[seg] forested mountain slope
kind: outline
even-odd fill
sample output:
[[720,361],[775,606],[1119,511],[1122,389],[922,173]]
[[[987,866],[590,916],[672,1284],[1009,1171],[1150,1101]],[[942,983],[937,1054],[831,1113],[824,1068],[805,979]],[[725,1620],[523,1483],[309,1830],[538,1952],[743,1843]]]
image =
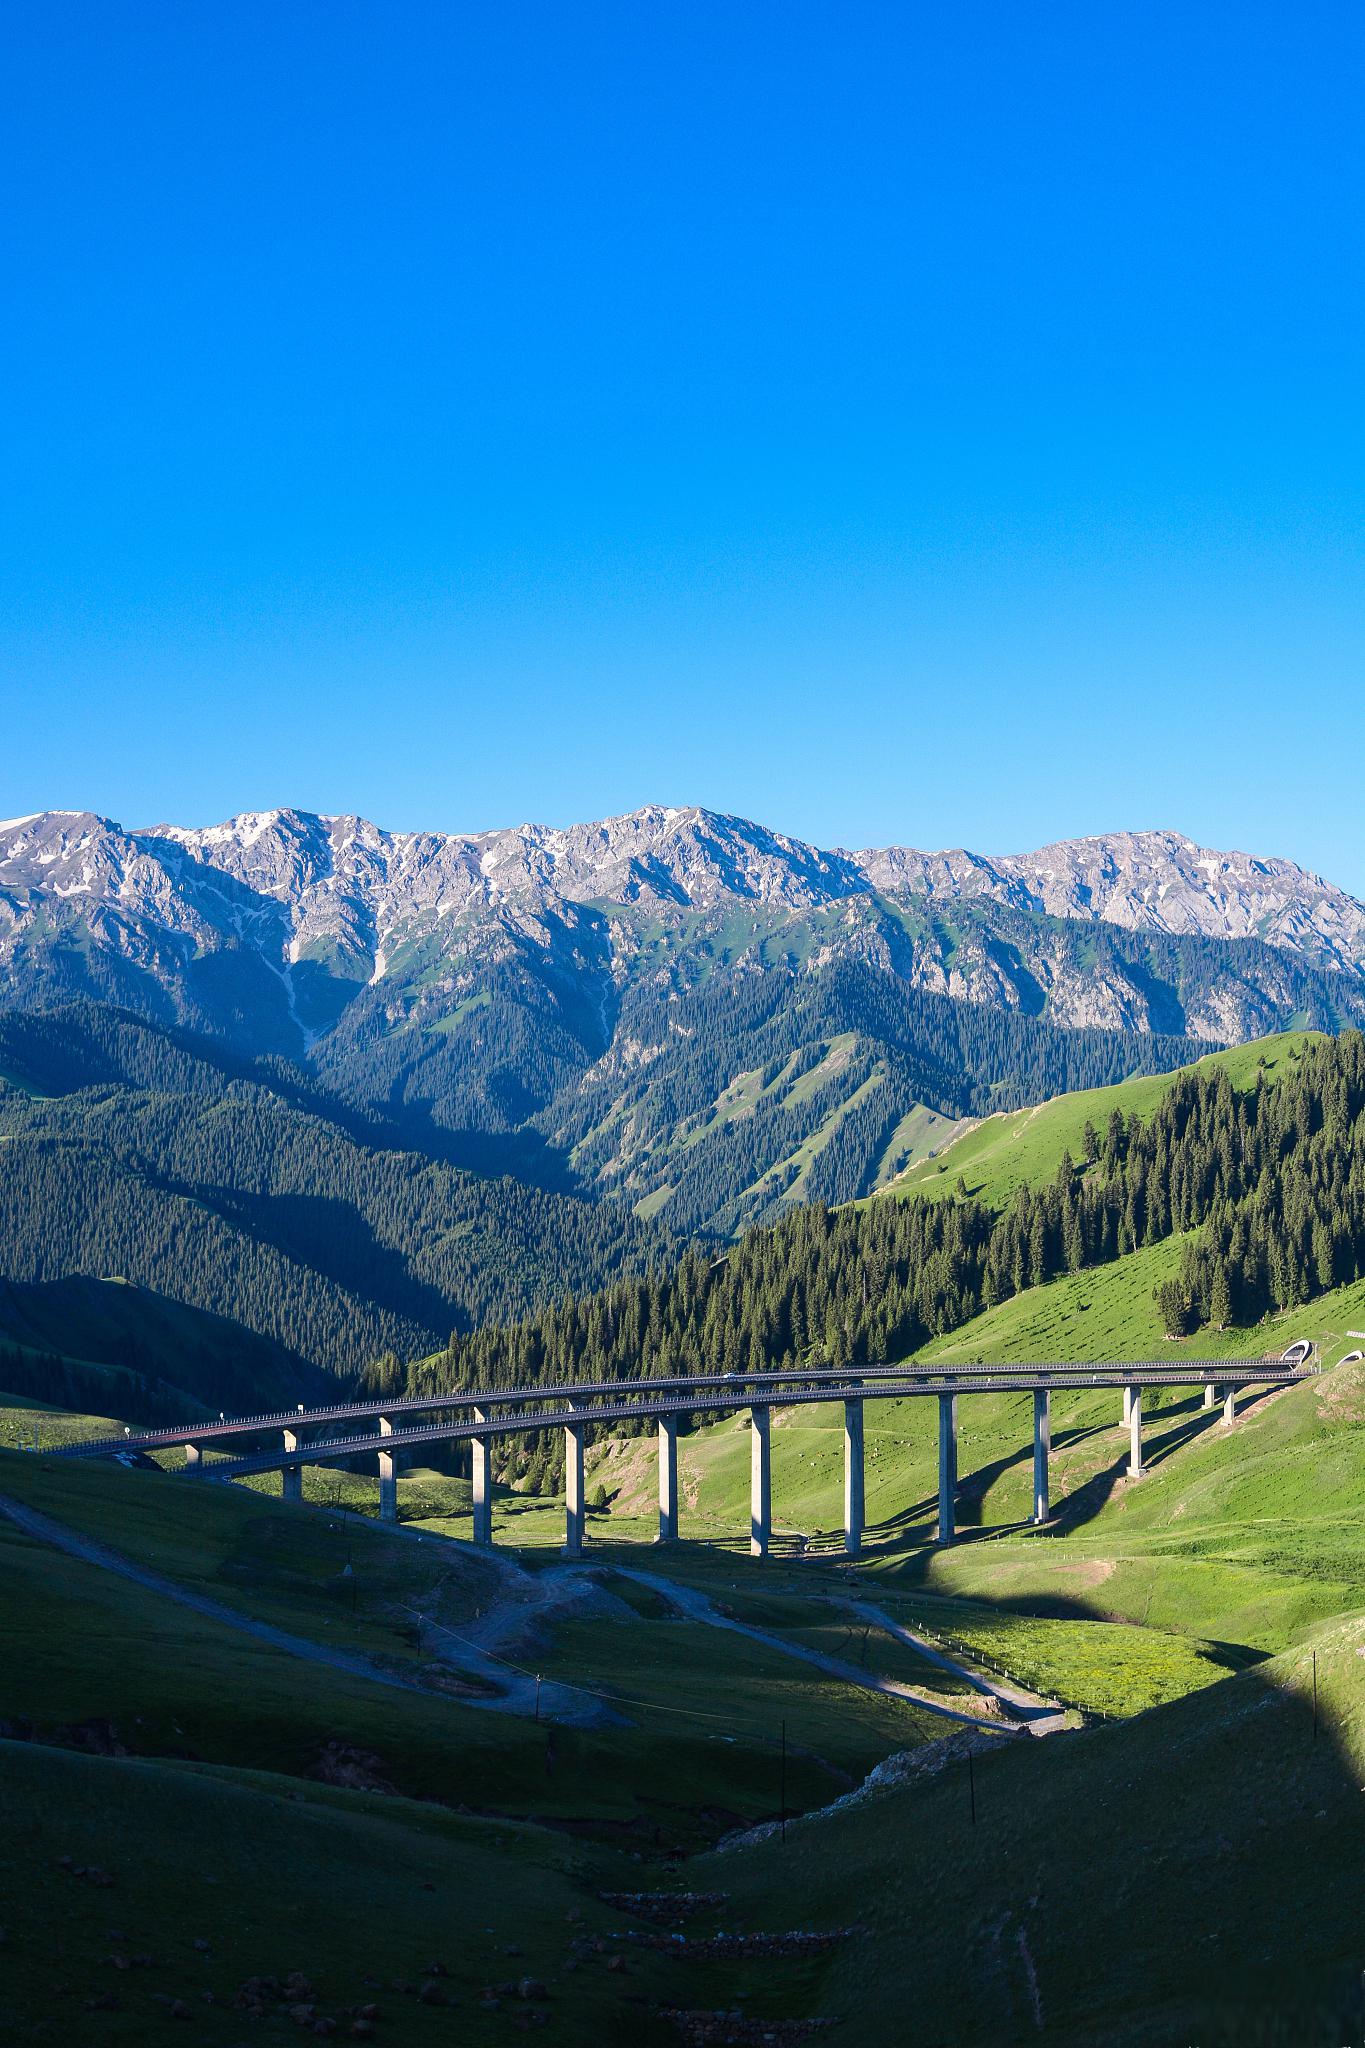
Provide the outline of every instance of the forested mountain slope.
[[291,1073],[247,1072],[234,1059],[98,1005],[73,1005],[59,1012],[0,1015],[0,1277],[31,1284],[81,1276],[117,1277],[231,1319],[315,1369],[349,1375],[380,1352],[425,1350],[488,1316],[523,1313],[568,1287],[582,1289],[662,1255],[668,1240],[618,1206],[588,1204],[509,1181],[491,1182],[347,1129]]
[[995,860],[964,852],[826,851],[744,820],[698,810],[649,807],[598,824],[465,834],[385,832],[367,821],[284,810],[245,814],[217,827],[131,831],[89,814],[45,813],[0,825],[0,975],[13,1003],[35,1007],[80,993],[219,1039],[243,1058],[285,1057],[364,1118],[385,1118],[404,1145],[547,1187],[620,1196],[679,1231],[731,1231],[803,1199],[847,1200],[880,1184],[915,1155],[926,1111],[953,1119],[1180,1063],[1201,1048],[1299,1024],[1328,1029],[1365,1021],[1365,906],[1289,862],[1209,852],[1172,833],[1117,834]]
[[125,1281],[73,1274],[62,1279],[39,1282],[0,1281],[0,1391],[83,1412],[116,1414],[128,1422],[147,1424],[197,1415],[285,1408],[298,1400],[325,1401],[335,1387],[330,1375],[294,1351],[230,1319]]
[[693,992],[665,999],[644,991],[623,1001],[614,1045],[592,1069],[530,1121],[554,1154],[567,1158],[580,1183],[624,1196],[680,1233],[706,1229],[728,1235],[800,1201],[844,1202],[871,1188],[907,1142],[907,1126],[922,1106],[952,1118],[1039,1100],[1068,1089],[1171,1068],[1192,1055],[1189,1039],[1061,1027],[915,989],[860,966],[842,964],[803,974],[783,965],[760,977],[719,972]]

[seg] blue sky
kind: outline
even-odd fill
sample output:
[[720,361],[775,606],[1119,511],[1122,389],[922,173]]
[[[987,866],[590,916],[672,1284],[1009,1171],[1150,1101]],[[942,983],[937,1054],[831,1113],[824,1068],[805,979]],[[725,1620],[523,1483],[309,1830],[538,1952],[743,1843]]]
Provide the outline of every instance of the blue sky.
[[456,830],[697,800],[830,843],[966,844],[998,852],[1101,829],[1169,823],[1210,842],[1292,855],[1365,894],[1359,765],[1365,722],[1364,133],[1365,17],[1357,6],[913,4],[371,5],[96,6],[22,0],[11,10],[0,108],[7,313],[0,327],[5,487],[0,497],[0,816],[53,804],[192,823],[282,802]]

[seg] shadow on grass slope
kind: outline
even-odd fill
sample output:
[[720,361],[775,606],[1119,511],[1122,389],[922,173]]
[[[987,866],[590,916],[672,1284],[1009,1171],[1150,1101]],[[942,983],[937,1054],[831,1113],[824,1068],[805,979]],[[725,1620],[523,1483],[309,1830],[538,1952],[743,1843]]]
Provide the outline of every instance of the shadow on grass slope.
[[[1334,1624],[1307,1647],[1132,1721],[981,1757],[931,1780],[789,1828],[787,1841],[711,1856],[693,1869],[693,1882],[728,1889],[737,1915],[762,1915],[779,1896],[785,1918],[816,1926],[857,1921],[862,1931],[831,1954],[812,2011],[841,2022],[835,2038],[886,2048],[995,2048],[1029,2041],[1078,2048],[1340,2048],[1365,2036],[1365,1933],[1359,1909],[1365,1877],[1359,1718],[1365,1703],[1365,1622]],[[1312,1696],[1314,1647],[1320,1697],[1316,1734]]]

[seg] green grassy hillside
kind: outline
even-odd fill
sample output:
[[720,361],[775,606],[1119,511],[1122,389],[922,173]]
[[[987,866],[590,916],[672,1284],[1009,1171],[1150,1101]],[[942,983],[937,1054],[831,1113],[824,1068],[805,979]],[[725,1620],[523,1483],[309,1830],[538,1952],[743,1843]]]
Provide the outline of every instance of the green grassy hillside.
[[1041,1287],[1029,1289],[926,1345],[918,1355],[922,1361],[961,1364],[1047,1360],[1065,1361],[1241,1357],[1280,1353],[1300,1335],[1319,1342],[1324,1357],[1333,1359],[1354,1346],[1349,1330],[1365,1325],[1365,1290],[1360,1282],[1334,1290],[1248,1328],[1202,1329],[1189,1338],[1171,1339],[1164,1334],[1153,1296],[1155,1287],[1178,1268],[1183,1239],[1178,1236],[1130,1254],[1111,1265],[1062,1276]]
[[[338,2038],[352,2038],[354,2013],[377,2008],[373,2038],[416,2048],[451,2042],[453,2024],[478,2027],[489,2037],[536,2013],[544,2040],[662,2043],[676,2038],[639,2001],[640,1977],[608,1975],[603,1953],[565,1970],[576,1943],[609,1933],[616,1917],[594,1897],[598,1855],[534,1828],[458,1813],[443,1805],[192,1763],[112,1759],[4,1740],[0,1746],[0,1881],[6,1898],[6,2037],[19,2042],[143,2043],[182,2040],[222,2048],[256,2037],[299,2036],[289,2008],[312,2006],[315,2020],[332,2019]],[[237,2002],[244,1986],[269,1977],[260,2016]],[[484,1990],[509,1980],[514,1989],[487,2012],[478,2005]],[[524,1978],[543,1994],[523,2001],[514,1988]],[[286,1995],[287,1980],[297,1971],[307,1980]]]
[[913,1167],[928,1159],[935,1158],[965,1132],[975,1127],[975,1119],[949,1117],[917,1103],[899,1122],[886,1139],[875,1171],[874,1192],[881,1192]]
[[[727,1890],[732,1914],[764,1911],[780,1895],[785,1916],[810,1926],[858,1925],[833,1951],[813,1990],[812,2011],[839,2023],[833,2037],[877,2048],[992,2048],[1039,2039],[1066,2048],[1234,2048],[1335,2048],[1360,2038],[1364,2022],[1357,1903],[1365,1872],[1359,1786],[1365,1763],[1365,1628],[1357,1621],[1334,1625],[1281,1659],[1124,1724],[975,1759],[972,1783],[960,1765],[756,1847],[706,1859],[690,1880]],[[1319,1696],[1317,1740],[1312,1705],[1314,1648]]]
[[[656,1802],[659,1741],[667,1740],[682,1798],[675,1824],[694,1832],[688,1811],[766,1811],[771,1799],[770,1747],[785,1714],[796,1754],[792,1798],[802,1804],[830,1796],[892,1749],[924,1738],[913,1708],[860,1697],[767,1651],[674,1617],[654,1628],[627,1603],[607,1600],[595,1623],[600,1640],[593,1657],[582,1642],[562,1675],[626,1698],[625,1725],[611,1738],[609,1771],[603,1731],[557,1730],[563,1769],[546,1785],[541,1740],[527,1722],[460,1703],[461,1634],[502,1596],[499,1564],[463,1545],[413,1540],[345,1515],[288,1507],[237,1487],[196,1486],[167,1475],[0,1455],[0,1491],[198,1596],[328,1649],[358,1652],[408,1682],[433,1678],[432,1628],[444,1631],[452,1663],[437,1693],[402,1692],[312,1664],[39,1541],[0,1517],[11,1642],[16,1651],[0,1681],[0,1716],[50,1731],[100,1724],[127,1750],[258,1768],[303,1770],[325,1701],[328,1739],[381,1754],[387,1776],[412,1795],[496,1803],[502,1811],[576,1811],[626,1825]],[[670,1675],[680,1659],[705,1677],[688,1713]],[[549,1675],[557,1666],[529,1613],[524,1653]],[[466,1693],[488,1692],[477,1672],[463,1681]]]
[[[1119,1395],[1113,1388],[1053,1396],[1052,1530],[1031,1531],[1031,1396],[965,1396],[959,1404],[959,1544],[948,1553],[936,1551],[937,1415],[933,1400],[875,1401],[865,1408],[869,1572],[934,1596],[1000,1599],[1027,1612],[1118,1618],[1271,1651],[1317,1620],[1365,1606],[1365,1560],[1358,1559],[1356,1504],[1365,1494],[1365,1384],[1358,1366],[1340,1366],[1294,1391],[1240,1396],[1239,1419],[1230,1433],[1196,1390],[1148,1388],[1144,1403],[1147,1476],[1130,1485]],[[1212,1332],[1175,1344],[1159,1337],[1150,1289],[1179,1247],[1162,1244],[1094,1274],[1067,1277],[1004,1304],[926,1354],[943,1362],[1208,1357],[1281,1352],[1298,1335],[1314,1337],[1328,1363],[1355,1345],[1349,1331],[1365,1328],[1365,1282],[1343,1289],[1253,1332]],[[787,1555],[833,1556],[840,1549],[842,1522],[842,1415],[832,1406],[779,1411],[773,1434],[773,1498],[778,1547]],[[747,1537],[749,1438],[742,1416],[697,1430],[679,1441],[684,1530],[709,1541],[741,1546]],[[646,1538],[653,1527],[653,1440],[617,1438],[594,1454],[589,1484],[606,1486],[611,1511],[592,1523],[597,1536]],[[560,1508],[546,1501],[517,1514],[519,1539],[560,1540]]]
[[[357,1651],[424,1690],[402,1689],[319,1665],[55,1548],[0,1517],[7,1653],[0,1674],[0,1877],[5,1889],[7,2026],[19,2042],[178,2040],[187,2005],[197,2041],[232,2048],[250,2017],[232,2002],[248,1978],[302,1971],[315,1988],[302,1996],[347,2034],[357,2006],[378,2003],[377,2038],[418,2044],[449,2038],[450,2015],[416,1998],[424,1979],[480,2027],[498,2010],[493,2035],[538,2016],[550,2041],[660,2042],[676,2038],[658,2007],[755,1994],[779,2012],[794,1990],[762,1963],[718,1974],[633,1950],[597,1894],[669,1881],[677,1858],[751,1822],[838,1798],[886,1756],[936,1737],[944,1726],[905,1701],[874,1697],[737,1636],[680,1617],[668,1604],[610,1577],[561,1624],[532,1625],[507,1654],[604,1699],[612,1719],[596,1729],[553,1725],[477,1707],[457,1670],[436,1671],[430,1623],[452,1638],[498,1598],[504,1567],[468,1550],[153,1472],[58,1464],[0,1454],[0,1489],[196,1594],[329,1649]],[[795,1620],[846,1635],[815,1601],[801,1600]]]
[[[490,2040],[536,2009],[552,2042],[677,2040],[663,2007],[751,2012],[758,2028],[825,2018],[833,2041],[952,2048],[1043,2038],[1076,2048],[1251,2042],[1339,2048],[1357,2022],[1354,1899],[1365,1865],[1357,1819],[1365,1638],[1358,1509],[1365,1456],[1365,1373],[1346,1365],[1301,1388],[1248,1401],[1232,1431],[1178,1390],[1153,1406],[1146,1478],[1129,1485],[1113,1390],[1058,1398],[1053,1490],[1066,1509],[1056,1534],[1025,1531],[1029,1403],[1016,1396],[962,1401],[963,1541],[947,1554],[932,1548],[933,1402],[868,1406],[870,1555],[852,1569],[834,1555],[842,1442],[833,1411],[785,1414],[774,1431],[775,1506],[787,1537],[766,1565],[741,1556],[747,1513],[747,1431],[729,1422],[684,1440],[685,1529],[716,1541],[644,1552],[653,1446],[628,1442],[601,1460],[616,1511],[591,1520],[603,1605],[545,1625],[521,1653],[534,1669],[614,1700],[620,1726],[548,1730],[447,1695],[398,1691],[310,1664],[56,1552],[0,1521],[11,1651],[0,1679],[0,1720],[33,1740],[5,1745],[0,1841],[22,2042],[91,2024],[86,2001],[106,1997],[92,2040],[180,2039],[162,1995],[186,2001],[205,2044],[235,2048],[244,2018],[229,2002],[249,1976],[305,1971],[328,2017],[377,2001],[376,2038],[421,2044],[449,2037],[450,2019],[407,1992],[427,1975]],[[417,1541],[348,1516],[148,1473],[0,1457],[0,1488],[228,1607],[417,1675],[429,1661],[409,1627],[414,1610],[458,1628],[495,1594],[494,1564],[463,1547]],[[679,1618],[667,1602],[615,1573],[643,1563],[743,1621],[961,1702],[962,1686],[870,1628],[863,1601],[1097,1717],[1099,1725],[954,1763],[753,1847],[708,1853],[726,1827],[776,1815],[783,1728],[790,1808],[823,1806],[895,1749],[921,1753],[946,1724],[789,1663],[778,1650]],[[686,1922],[690,1937],[731,1936],[718,1955],[642,1946],[652,1925],[601,1901],[643,1887],[724,1894]],[[734,1930],[854,1929],[799,1960],[745,1949]],[[517,1536],[557,1536],[555,1503],[517,1502]],[[1319,1306],[1318,1329],[1365,1319],[1365,1286]],[[482,1989],[529,1973],[547,1996],[481,2006]],[[107,1890],[70,1875],[60,1858],[113,1877]],[[1310,1703],[1314,1649],[1322,1703],[1316,1743]],[[139,1953],[155,1960],[121,1973],[106,1957]]]
[[26,1395],[0,1393],[0,1448],[38,1452],[69,1442],[102,1440],[117,1434],[125,1426],[121,1418],[73,1412],[34,1402]]
[[[445,1723],[446,1777],[461,1777],[463,1813],[442,1792],[435,1741],[422,1798],[334,1787],[312,1778],[306,1749],[326,1730],[356,1733],[355,1708],[324,1679],[298,1707],[305,1742],[270,1767],[84,1754],[43,1742],[4,1742],[0,1818],[11,2030],[16,2040],[194,2040],[227,2048],[258,2029],[234,2002],[250,1979],[304,1972],[305,2000],[347,2032],[355,2007],[378,2004],[377,2038],[419,2045],[451,2038],[451,2026],[494,2040],[538,2012],[545,2040],[659,2043],[679,2038],[660,2007],[751,2012],[760,2033],[798,2015],[832,2021],[831,2041],[961,2048],[1037,2037],[1072,2044],[1276,2043],[1311,2048],[1354,2038],[1356,1899],[1364,1873],[1358,1815],[1361,1628],[1355,1622],[1320,1633],[1288,1656],[1121,1724],[976,1756],[970,1784],[961,1763],[760,1844],[672,1866],[654,1860],[648,1828],[614,1842],[601,1794],[630,1758],[614,1737],[595,1744],[556,1730],[552,1756],[541,1731],[521,1730],[497,1769],[461,1719]],[[652,1924],[600,1898],[641,1889],[717,1894],[684,1923],[692,1943],[726,1930],[720,1956],[643,1948]],[[535,1759],[547,1818],[565,1776],[578,1794],[571,1831],[488,1813],[511,1799],[517,1747]],[[258,1741],[257,1716],[280,1725],[281,1697],[268,1674],[209,1665],[209,1678],[232,1683],[238,1746]],[[656,1749],[657,1813],[671,1833],[684,1803],[703,1791],[676,1727]],[[805,1960],[745,1952],[736,1932],[853,1929]],[[361,1748],[393,1781],[418,1747],[401,1698],[382,1735]],[[162,1667],[203,1659],[204,1639],[175,1625],[158,1644]],[[115,1607],[102,1672],[119,1652],[133,1618]],[[1313,1741],[1311,1650],[1318,1650],[1319,1730]],[[415,1996],[424,1982],[457,2010]]]
[[[970,1193],[995,1207],[1003,1207],[1018,1186],[1051,1180],[1065,1150],[1077,1162],[1083,1157],[1083,1134],[1087,1121],[1102,1135],[1114,1108],[1126,1117],[1148,1115],[1164,1097],[1181,1068],[1164,1074],[1138,1076],[1117,1084],[1060,1095],[1033,1107],[988,1117],[937,1146],[934,1157],[913,1162],[895,1181],[895,1195],[947,1193],[964,1177]],[[1197,1064],[1223,1067],[1237,1088],[1251,1087],[1261,1066],[1272,1076],[1320,1034],[1289,1031],[1209,1055]]]

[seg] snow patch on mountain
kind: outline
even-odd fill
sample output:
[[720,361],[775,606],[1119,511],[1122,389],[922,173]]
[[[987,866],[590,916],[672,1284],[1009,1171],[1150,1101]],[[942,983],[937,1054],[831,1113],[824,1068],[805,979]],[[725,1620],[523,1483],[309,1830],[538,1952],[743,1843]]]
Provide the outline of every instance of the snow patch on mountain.
[[[386,830],[356,814],[318,815],[286,807],[253,811],[205,828],[165,824],[133,832],[90,812],[40,812],[0,825],[0,971],[12,986],[93,987],[185,1015],[278,1051],[311,1047],[352,1004],[386,1030],[437,1025],[497,976],[534,975],[555,1004],[575,1004],[610,1041],[615,996],[638,970],[665,977],[691,945],[740,944],[739,963],[755,972],[788,957],[811,968],[847,960],[974,1003],[1041,1010],[1055,1023],[1142,1031],[1176,1029],[1223,1040],[1270,1028],[1290,1011],[1289,961],[1359,980],[1365,967],[1365,904],[1288,860],[1205,848],[1173,830],[1118,833],[1055,843],[1032,853],[990,856],[964,849],[827,850],[750,821],[696,807],[650,805],[619,816],[560,828],[532,823],[470,834]],[[1245,972],[1235,960],[1205,979],[1174,1026],[1161,1017],[1141,973],[1108,954],[1087,966],[1064,930],[1079,923],[1180,938],[1257,941],[1275,950]],[[649,954],[658,932],[670,934],[664,956]]]

